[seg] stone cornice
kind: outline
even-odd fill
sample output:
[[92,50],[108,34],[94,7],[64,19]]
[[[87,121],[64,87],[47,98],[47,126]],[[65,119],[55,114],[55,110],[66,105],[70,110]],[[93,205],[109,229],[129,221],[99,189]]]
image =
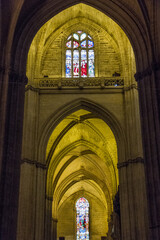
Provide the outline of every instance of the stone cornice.
[[151,76],[152,73],[157,71],[160,70],[160,63],[158,62],[152,62],[150,66],[149,66],[144,70],[140,72],[138,72],[134,75],[135,79],[137,82],[148,76]]
[[124,162],[120,163],[117,164],[117,168],[119,169],[123,167],[126,167],[131,164],[140,163],[144,164],[144,159],[142,157],[138,157],[135,159],[130,159]]
[[46,165],[36,161],[25,158],[24,158],[22,159],[21,160],[21,164],[26,163],[34,165],[38,168],[45,169],[47,169]]

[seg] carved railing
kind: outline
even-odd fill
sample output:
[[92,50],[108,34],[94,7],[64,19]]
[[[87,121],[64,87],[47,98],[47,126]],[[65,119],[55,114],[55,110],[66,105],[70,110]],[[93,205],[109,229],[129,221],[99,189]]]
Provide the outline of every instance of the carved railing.
[[123,78],[117,77],[114,77],[110,78],[70,78],[47,78],[39,79],[39,87],[42,88],[60,88],[58,89],[65,88],[98,88],[117,87],[122,87],[124,86],[124,82]]

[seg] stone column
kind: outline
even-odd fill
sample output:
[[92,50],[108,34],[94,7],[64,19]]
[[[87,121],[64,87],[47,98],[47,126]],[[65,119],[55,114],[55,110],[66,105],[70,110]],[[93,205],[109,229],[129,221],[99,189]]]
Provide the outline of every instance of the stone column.
[[52,231],[52,200],[54,200],[50,197],[46,196],[46,206],[45,210],[46,208],[45,215],[45,240],[53,240],[52,237],[52,233],[51,235]]
[[144,158],[145,168],[147,187],[148,205],[149,213],[149,220],[150,240],[156,240],[160,239],[160,167],[160,120],[159,115],[160,103],[156,100],[160,98],[157,93],[159,92],[159,86],[160,74],[158,74],[158,69],[150,67],[145,70],[145,71],[137,73],[135,77],[138,82],[139,94],[140,104],[141,118],[142,132],[143,140]]
[[44,225],[45,219],[45,196],[46,178],[46,166],[42,164],[38,163],[36,164],[37,170],[37,174],[36,191],[36,217],[35,234],[35,240],[44,240],[45,228],[45,223]]
[[0,111],[1,133],[2,133],[0,141],[1,145],[0,150],[0,239],[7,240],[9,239],[16,240],[17,222],[18,204],[19,188],[20,166],[21,153],[22,135],[23,116],[24,104],[24,93],[26,81],[27,78],[25,76],[21,76],[13,71],[4,71],[1,83],[1,94]]
[[36,198],[36,171],[36,167],[35,163],[27,159],[23,159],[23,161],[21,165],[21,169],[20,188],[19,204],[18,219],[17,240],[26,240],[31,239],[29,240],[34,240],[35,232],[35,222]]
[[18,240],[28,240],[26,239],[34,240],[38,238],[40,240],[44,235],[44,227],[45,195],[45,166],[37,161],[36,155],[37,151],[37,134],[39,110],[39,94],[38,90],[30,86],[27,86],[25,96],[25,103],[24,118],[23,133],[22,156],[22,160],[20,180],[19,208],[18,217],[18,227],[17,236]]
[[119,172],[120,194],[121,221],[121,231],[123,240],[138,240],[136,239],[146,240],[148,237],[148,233],[147,231],[148,225],[146,190],[144,172],[144,164],[142,148],[142,144],[140,124],[140,118],[138,104],[138,92],[135,84],[124,88],[125,108],[125,129],[127,138],[126,155],[126,161],[118,163]]
[[136,159],[129,160],[125,162],[118,164],[119,171],[120,187],[120,198],[121,220],[121,227],[122,239],[125,240],[134,239],[134,240],[138,239],[142,239],[144,240],[148,239],[147,231],[148,223],[146,196],[144,169],[144,159],[140,157]]
[[52,218],[52,229],[51,240],[57,240],[57,224],[58,220],[54,218]]

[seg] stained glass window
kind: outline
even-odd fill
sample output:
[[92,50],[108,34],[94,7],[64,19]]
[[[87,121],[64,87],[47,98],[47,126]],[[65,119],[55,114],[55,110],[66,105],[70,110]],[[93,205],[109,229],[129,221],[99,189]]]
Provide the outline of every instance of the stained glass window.
[[78,199],[76,203],[76,217],[77,233],[77,240],[89,240],[89,202],[83,197],[82,197]]
[[65,61],[66,69],[66,77],[68,78],[75,77],[73,78],[80,77],[94,77],[95,75],[95,64],[94,43],[92,37],[84,32],[80,30],[68,36],[66,43],[66,57]]

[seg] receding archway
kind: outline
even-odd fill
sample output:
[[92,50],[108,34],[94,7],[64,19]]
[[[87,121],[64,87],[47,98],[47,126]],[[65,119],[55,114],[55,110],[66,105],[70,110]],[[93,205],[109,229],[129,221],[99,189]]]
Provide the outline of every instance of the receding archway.
[[[65,239],[72,239],[76,237],[75,222],[75,211],[74,213],[75,199],[83,193],[83,196],[88,196],[90,200],[90,238],[98,239],[102,236],[109,236],[108,229],[108,224],[110,223],[113,212],[113,200],[118,190],[118,181],[119,183],[117,164],[117,149],[115,137],[107,124],[97,116],[87,110],[80,109],[65,117],[58,125],[50,136],[47,146],[46,155],[46,159],[49,165],[48,166],[46,188],[46,193],[47,199],[52,199],[52,219],[54,219],[54,226],[52,231],[56,232],[56,220],[58,223],[58,237],[65,237]],[[50,219],[46,219],[47,223]]]

